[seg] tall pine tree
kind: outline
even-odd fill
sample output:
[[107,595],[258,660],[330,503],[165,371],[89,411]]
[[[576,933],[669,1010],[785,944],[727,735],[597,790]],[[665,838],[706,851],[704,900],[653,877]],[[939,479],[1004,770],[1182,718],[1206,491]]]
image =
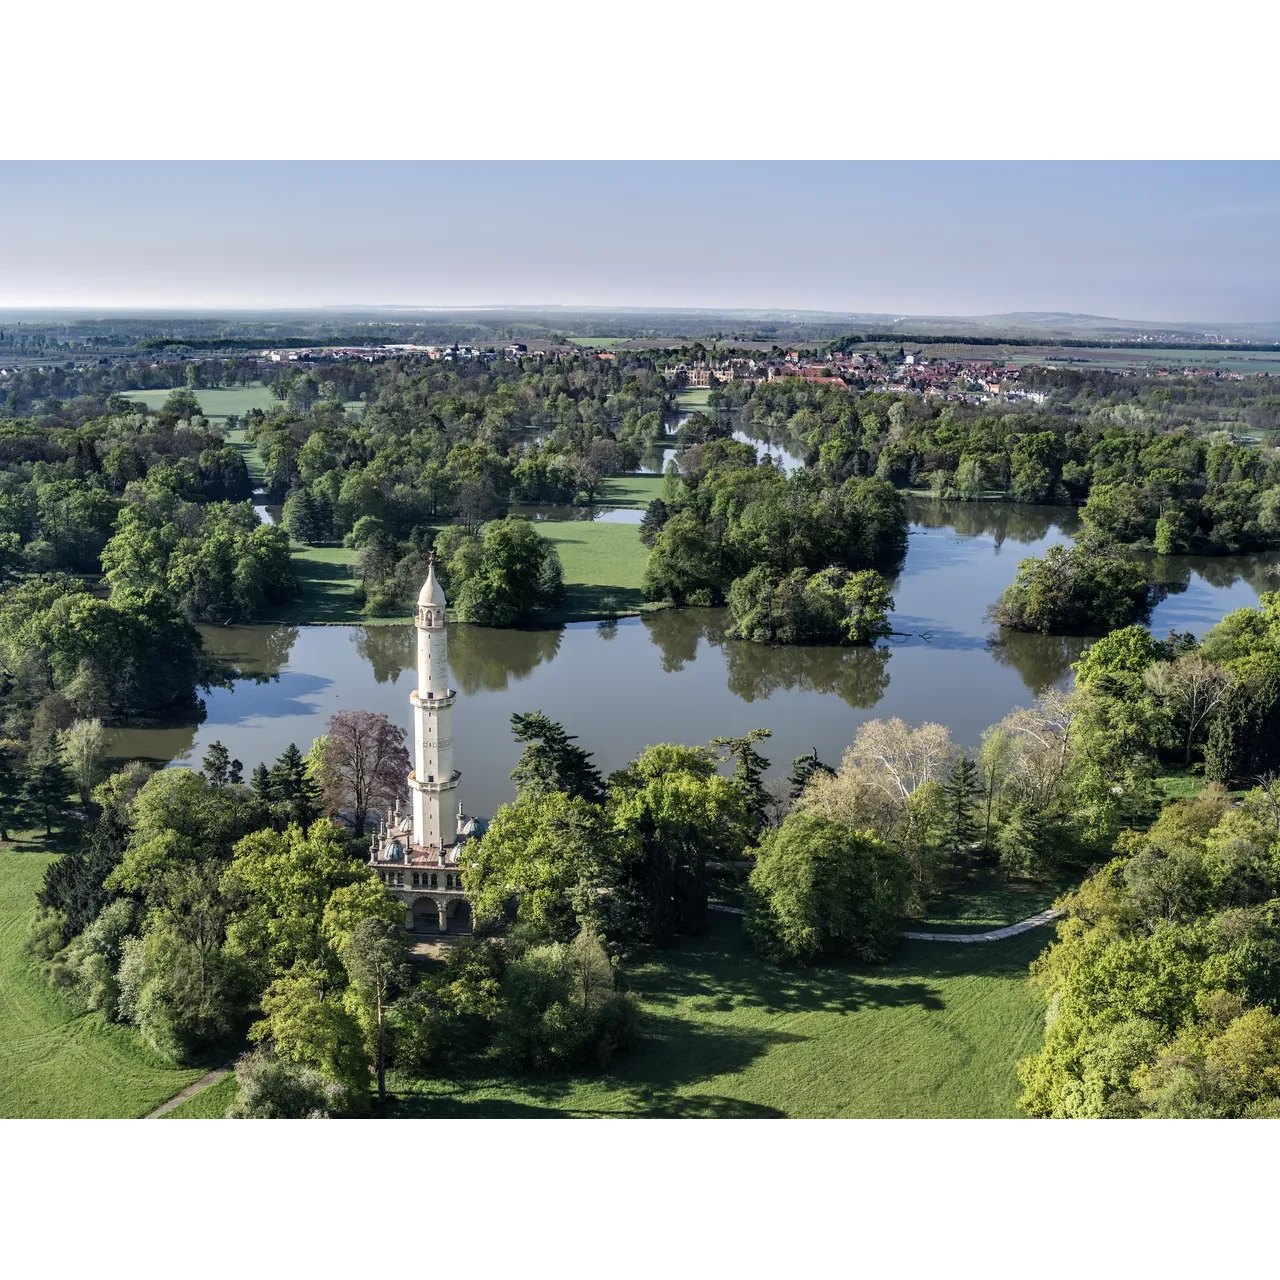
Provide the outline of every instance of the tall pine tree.
[[514,714],[511,720],[515,741],[526,744],[512,775],[519,798],[536,796],[558,791],[595,803],[602,801],[606,792],[600,771],[591,763],[592,754],[573,744],[577,737],[567,734],[562,724],[552,721],[541,712]]

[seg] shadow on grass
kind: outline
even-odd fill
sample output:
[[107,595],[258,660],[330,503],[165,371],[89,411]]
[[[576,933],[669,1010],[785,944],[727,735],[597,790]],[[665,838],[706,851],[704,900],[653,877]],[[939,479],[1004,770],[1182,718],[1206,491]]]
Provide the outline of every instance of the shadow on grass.
[[647,603],[642,592],[637,588],[580,584],[566,584],[564,603],[556,611],[557,616],[599,617],[611,610],[624,611],[641,609]]
[[684,1001],[694,1013],[728,1012],[738,1008],[757,1008],[769,1013],[852,1012],[871,1007],[891,1008],[912,1005],[936,1011],[944,1007],[940,996],[928,985],[913,979],[894,981],[895,966],[838,965],[781,967],[765,962],[747,947],[738,918],[713,916],[708,933],[686,941],[637,968],[630,978],[630,988],[649,1005],[672,1006]]
[[353,583],[348,564],[298,556],[293,561],[301,593],[296,600],[278,610],[280,621],[300,620],[309,623],[356,623],[365,621],[353,589]]
[[465,1073],[454,1071],[447,1085],[433,1082],[423,1093],[400,1093],[395,1110],[396,1116],[481,1116],[493,1118],[528,1116],[649,1116],[660,1117],[767,1116],[783,1114],[775,1109],[720,1095],[679,1093],[679,1088],[701,1080],[737,1074],[777,1046],[802,1042],[805,1036],[766,1028],[727,1027],[684,1017],[665,1015],[648,1010],[643,1018],[641,1044],[618,1059],[611,1071],[563,1073],[553,1075]]

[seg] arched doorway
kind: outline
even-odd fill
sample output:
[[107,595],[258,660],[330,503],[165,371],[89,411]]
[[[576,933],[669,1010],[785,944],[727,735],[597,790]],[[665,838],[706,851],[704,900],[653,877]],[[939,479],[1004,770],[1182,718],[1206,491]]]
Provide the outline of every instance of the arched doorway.
[[455,901],[450,912],[448,923],[448,929],[451,934],[468,934],[472,932],[472,918],[470,904],[464,899]]
[[439,934],[439,916],[435,901],[428,897],[420,897],[413,902],[413,929],[416,933]]

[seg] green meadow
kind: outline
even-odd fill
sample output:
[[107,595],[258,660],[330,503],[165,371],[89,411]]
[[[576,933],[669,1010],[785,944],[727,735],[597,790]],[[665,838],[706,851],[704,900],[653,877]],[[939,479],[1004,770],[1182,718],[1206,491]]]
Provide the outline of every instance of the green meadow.
[[896,959],[887,966],[830,965],[807,969],[781,969],[765,964],[746,948],[739,918],[716,914],[710,932],[649,956],[626,976],[644,1011],[642,1043],[602,1074],[517,1078],[494,1074],[393,1082],[399,1096],[394,1114],[405,1117],[855,1117],[981,1118],[1018,1116],[1015,1061],[1039,1049],[1045,1011],[1027,984],[1027,964],[1053,937],[1048,927],[993,944],[905,943]]
[[26,952],[25,943],[44,869],[57,851],[57,844],[41,837],[21,836],[0,849],[0,1118],[133,1117],[145,1115],[204,1074],[206,1067],[176,1068],[159,1061],[131,1028],[104,1024],[96,1014],[77,1014],[63,995],[49,987],[40,973],[40,963]]

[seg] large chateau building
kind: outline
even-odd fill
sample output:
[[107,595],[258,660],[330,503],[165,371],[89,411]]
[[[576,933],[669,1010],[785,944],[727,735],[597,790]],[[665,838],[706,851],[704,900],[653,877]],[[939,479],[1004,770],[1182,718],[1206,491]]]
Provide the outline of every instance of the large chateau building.
[[448,683],[446,599],[436,575],[433,554],[416,609],[417,686],[410,696],[414,733],[413,766],[408,778],[411,813],[402,817],[397,808],[371,840],[370,863],[379,878],[405,907],[407,928],[430,933],[468,932],[471,927],[470,911],[462,886],[460,857],[468,839],[481,833],[480,820],[466,817],[457,796],[461,775],[453,764],[452,714],[456,693]]

